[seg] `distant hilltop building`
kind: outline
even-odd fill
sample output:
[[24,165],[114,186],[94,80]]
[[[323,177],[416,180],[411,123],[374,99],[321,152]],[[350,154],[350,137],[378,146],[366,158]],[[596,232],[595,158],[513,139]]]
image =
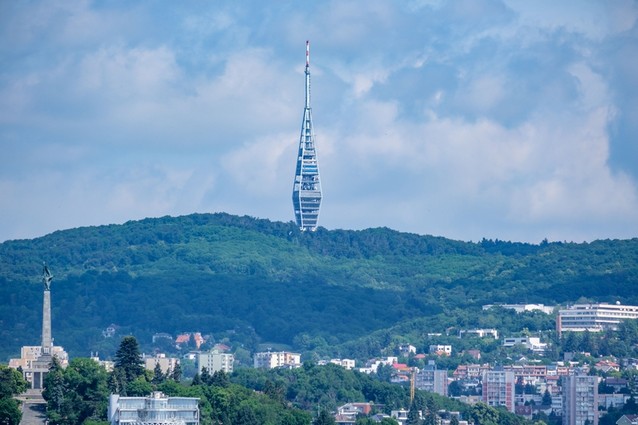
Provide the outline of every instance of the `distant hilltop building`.
[[493,307],[501,307],[507,309],[511,309],[515,311],[519,314],[528,311],[540,311],[546,314],[552,314],[555,308],[554,306],[546,306],[543,304],[489,304],[487,305],[483,305],[482,308],[484,310],[488,310]]
[[556,322],[556,329],[559,334],[564,331],[585,332],[583,331],[598,332],[608,330],[616,330],[621,321],[629,319],[638,319],[638,306],[623,305],[619,303],[614,304],[601,303],[597,304],[576,304],[563,309],[559,310]]
[[297,160],[293,189],[292,198],[296,223],[302,231],[308,230],[313,231],[317,228],[318,219],[322,196],[314,135],[310,102],[309,41],[306,41],[305,91],[305,102]]

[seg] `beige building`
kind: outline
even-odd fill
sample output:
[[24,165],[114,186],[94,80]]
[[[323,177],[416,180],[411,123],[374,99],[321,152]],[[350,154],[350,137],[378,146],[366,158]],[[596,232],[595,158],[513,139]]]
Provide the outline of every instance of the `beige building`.
[[144,356],[143,361],[144,359],[145,369],[153,371],[158,363],[164,375],[170,374],[174,371],[175,367],[179,362],[179,358],[167,357],[166,358],[165,354],[159,354],[153,357],[148,357]]
[[283,352],[259,352],[254,354],[254,368],[265,368],[270,369],[280,367],[298,367],[301,365],[300,354],[282,351]]

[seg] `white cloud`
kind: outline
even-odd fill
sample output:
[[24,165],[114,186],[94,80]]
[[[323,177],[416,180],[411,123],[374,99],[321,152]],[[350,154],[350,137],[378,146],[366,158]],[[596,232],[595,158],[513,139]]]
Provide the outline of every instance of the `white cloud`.
[[30,236],[63,227],[124,221],[147,216],[217,211],[287,220],[292,217],[290,195],[303,101],[303,42],[312,40],[313,109],[324,192],[321,225],[351,229],[374,226],[474,240],[484,237],[538,241],[545,237],[570,240],[635,236],[638,231],[636,180],[611,166],[610,127],[634,122],[632,57],[638,8],[635,3],[522,2],[413,2],[407,5],[376,1],[333,1],[328,8],[293,4],[281,7],[223,2],[210,6],[141,4],[132,8],[66,1],[2,4],[0,12],[0,57],[5,65],[0,75],[0,197],[0,238]]

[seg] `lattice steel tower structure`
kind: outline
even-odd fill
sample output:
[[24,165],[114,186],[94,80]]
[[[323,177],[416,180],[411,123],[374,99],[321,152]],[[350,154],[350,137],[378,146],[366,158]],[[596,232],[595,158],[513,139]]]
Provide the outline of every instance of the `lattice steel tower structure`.
[[292,197],[296,223],[302,231],[308,230],[313,231],[317,228],[318,219],[322,196],[317,158],[310,103],[309,40],[306,45],[305,88],[305,105],[302,123]]

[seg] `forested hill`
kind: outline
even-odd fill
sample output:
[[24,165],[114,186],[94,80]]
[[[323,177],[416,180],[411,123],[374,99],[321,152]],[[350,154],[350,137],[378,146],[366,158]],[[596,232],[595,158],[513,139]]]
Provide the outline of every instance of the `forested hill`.
[[155,331],[173,333],[196,330],[215,335],[233,329],[249,329],[252,344],[265,341],[295,346],[302,339],[319,337],[335,346],[400,323],[458,309],[479,309],[482,304],[508,302],[566,303],[583,297],[595,300],[638,304],[638,239],[597,241],[590,243],[542,243],[538,245],[486,240],[476,243],[455,241],[439,237],[401,233],[385,228],[356,231],[319,229],[315,232],[300,232],[294,224],[221,214],[198,214],[127,222],[123,224],[60,231],[32,240],[6,241],[0,247],[0,339],[6,342],[0,350],[0,359],[17,354],[20,346],[38,344],[42,288],[40,274],[45,260],[55,277],[52,285],[54,333],[57,343],[80,356],[105,345],[101,330],[114,323],[120,331],[135,334],[143,345]]

